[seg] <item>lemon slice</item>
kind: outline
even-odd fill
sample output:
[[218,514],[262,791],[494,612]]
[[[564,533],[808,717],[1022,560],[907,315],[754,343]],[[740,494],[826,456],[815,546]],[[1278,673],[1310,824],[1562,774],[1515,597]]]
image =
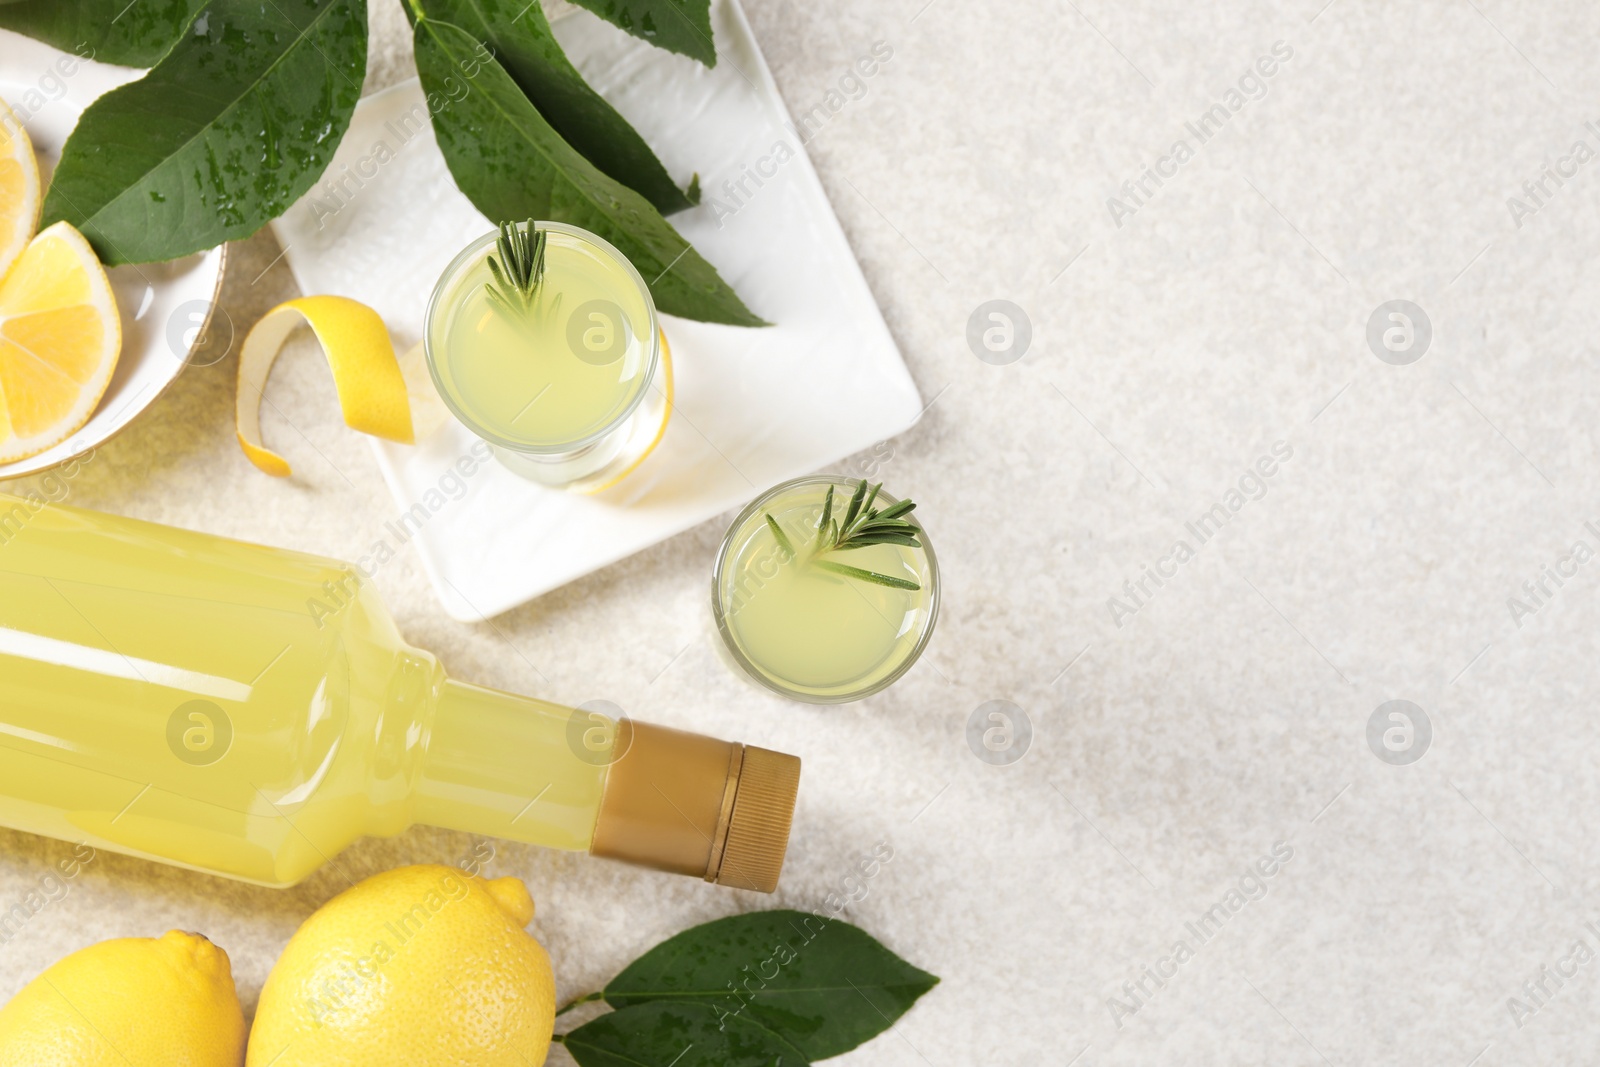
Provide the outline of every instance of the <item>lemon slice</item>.
[[0,465],[30,456],[58,444],[88,421],[105,391],[117,363],[121,342],[121,324],[110,284],[91,247],[77,230],[65,222],[53,225],[29,242],[0,282]]
[[18,119],[4,101],[0,99],[0,278],[27,246],[37,224],[41,202],[39,172],[29,137]]

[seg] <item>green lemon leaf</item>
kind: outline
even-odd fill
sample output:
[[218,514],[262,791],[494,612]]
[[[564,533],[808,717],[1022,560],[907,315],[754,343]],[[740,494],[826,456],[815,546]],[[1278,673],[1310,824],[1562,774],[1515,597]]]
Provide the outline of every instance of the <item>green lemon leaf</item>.
[[715,67],[716,57],[709,11],[710,0],[574,0],[578,4],[633,35],[659,47],[697,59],[708,67]]
[[135,67],[149,67],[158,61],[185,31],[208,0],[19,0],[9,3],[0,2],[0,27],[30,36],[62,50],[104,62]]
[[366,68],[366,0],[213,0],[188,33],[143,78],[104,95],[86,110],[64,148],[45,200],[43,226],[65,219],[81,230],[107,264],[173,259],[254,233],[305,193],[327,166],[350,121]]
[[559,1038],[582,1067],[807,1067],[806,1057],[789,1042],[750,1019],[737,1017],[721,1019],[711,1007],[695,1004],[648,1003],[622,1009],[603,1015]]
[[423,0],[425,15],[459,26],[493,49],[495,56],[557,133],[601,171],[644,196],[660,213],[667,214],[689,208],[695,203],[678,187],[643,138],[605,99],[589,87],[555,40],[541,5],[523,0]]
[[847,923],[793,910],[772,910],[724,918],[689,929],[655,947],[620,973],[604,990],[604,999],[618,1009],[652,1002],[699,1004],[710,1008],[720,1020],[750,1019],[790,1042],[813,1061],[844,1053],[884,1031],[940,980],[906,962],[863,931]]
[[595,232],[618,248],[644,277],[660,310],[692,319],[746,326],[766,325],[642,196],[601,172],[559,136],[494,57],[470,34],[459,27],[425,17],[417,20],[414,39],[417,68],[429,100],[447,101],[432,113],[437,141],[460,190],[493,221],[531,218],[569,223]]

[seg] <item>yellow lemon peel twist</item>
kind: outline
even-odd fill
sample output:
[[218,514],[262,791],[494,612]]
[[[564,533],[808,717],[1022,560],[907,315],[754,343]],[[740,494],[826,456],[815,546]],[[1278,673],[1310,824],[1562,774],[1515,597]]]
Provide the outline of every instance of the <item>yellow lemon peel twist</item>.
[[407,444],[414,442],[413,424],[406,384],[385,324],[374,310],[354,300],[336,296],[312,296],[290,300],[269,311],[248,333],[240,353],[236,402],[236,431],[241,448],[253,464],[267,474],[285,478],[292,473],[289,463],[263,443],[259,416],[266,382],[285,341],[302,324],[310,326],[327,358],[346,424],[360,432]]

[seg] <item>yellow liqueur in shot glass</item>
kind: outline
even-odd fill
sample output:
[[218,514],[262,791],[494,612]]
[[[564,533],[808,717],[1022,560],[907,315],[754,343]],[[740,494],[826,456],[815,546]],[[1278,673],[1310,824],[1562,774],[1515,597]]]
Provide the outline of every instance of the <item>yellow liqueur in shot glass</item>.
[[595,491],[631,471],[659,439],[669,408],[670,370],[653,300],[645,282],[625,256],[598,235],[565,224],[531,221],[507,225],[472,242],[452,261],[436,285],[425,316],[424,345],[428,367],[443,403],[465,427],[491,445],[498,460],[516,474],[547,487]]
[[822,704],[855,701],[885,689],[912,667],[930,640],[938,614],[940,587],[936,560],[924,528],[909,517],[915,504],[883,495],[879,486],[822,476],[786,481],[759,497],[734,521],[722,545],[713,573],[713,614],[729,660],[755,683],[799,701]]

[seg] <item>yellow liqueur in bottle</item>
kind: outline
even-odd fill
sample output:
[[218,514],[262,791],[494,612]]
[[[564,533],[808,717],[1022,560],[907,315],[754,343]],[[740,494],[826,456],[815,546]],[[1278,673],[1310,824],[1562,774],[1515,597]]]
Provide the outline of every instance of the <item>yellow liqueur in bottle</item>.
[[[295,885],[363,835],[388,836],[420,823],[610,857],[749,889],[772,891],[781,870],[798,783],[799,760],[780,753],[565,707],[448,679],[435,656],[405,644],[373,587],[340,562],[79,509],[0,496],[0,825],[271,886]],[[329,584],[345,592],[335,613],[324,611]]]
[[814,476],[783,483],[756,500],[735,520],[723,544],[713,581],[713,612],[730,658],[755,682],[788,696],[815,704],[856,700],[887,687],[913,664],[929,640],[937,614],[939,594],[937,565],[924,531],[903,517],[913,506],[887,497],[864,483]]

